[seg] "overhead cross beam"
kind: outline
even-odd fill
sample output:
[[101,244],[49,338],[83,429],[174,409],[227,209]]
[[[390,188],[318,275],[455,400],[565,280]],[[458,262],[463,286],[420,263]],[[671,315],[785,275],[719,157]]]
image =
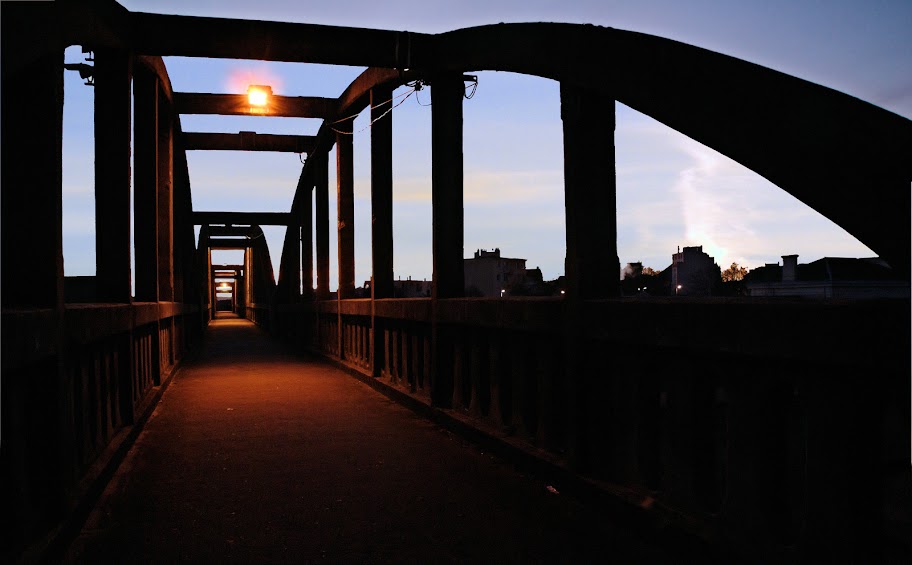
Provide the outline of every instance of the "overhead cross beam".
[[315,136],[288,135],[258,134],[254,132],[243,131],[236,134],[218,133],[184,132],[184,150],[220,150],[290,152],[295,153],[311,153],[315,146]]
[[207,244],[209,248],[228,249],[245,249],[251,247],[252,243],[250,239],[243,238],[245,239],[210,238]]
[[210,237],[225,236],[245,236],[250,237],[255,236],[254,229],[250,226],[218,225],[209,226],[209,233]]
[[333,117],[336,113],[337,100],[332,98],[310,97],[293,97],[273,95],[269,97],[267,111],[252,111],[247,95],[241,94],[220,94],[175,92],[173,98],[176,112],[180,114],[251,115],[277,117],[311,118],[324,119]]
[[292,223],[292,215],[288,212],[234,212],[212,211],[195,211],[192,213],[194,225],[224,224],[229,225],[277,225],[286,226]]

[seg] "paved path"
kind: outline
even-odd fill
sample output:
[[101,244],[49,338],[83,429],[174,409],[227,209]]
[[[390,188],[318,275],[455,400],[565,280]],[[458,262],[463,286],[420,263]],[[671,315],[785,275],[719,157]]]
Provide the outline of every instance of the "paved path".
[[202,353],[177,374],[67,556],[69,562],[86,563],[591,563],[666,562],[668,557],[584,503],[549,491],[546,484],[517,472],[509,463],[497,460],[390,400],[359,381],[325,363],[294,357],[248,321],[222,318],[211,323]]

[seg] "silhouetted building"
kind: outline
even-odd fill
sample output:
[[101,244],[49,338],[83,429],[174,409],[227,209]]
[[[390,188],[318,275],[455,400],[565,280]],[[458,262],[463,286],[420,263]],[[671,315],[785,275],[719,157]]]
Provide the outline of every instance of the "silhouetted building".
[[555,288],[554,281],[544,281],[540,267],[525,270],[524,276],[521,282],[511,284],[505,291],[505,295],[520,296],[549,296],[559,294],[559,290]]
[[645,295],[667,295],[670,284],[670,279],[666,276],[664,281],[661,272],[656,274],[652,269],[648,270],[650,274],[644,274],[644,270],[642,262],[631,262],[626,265],[622,271],[622,278],[620,282],[622,296]]
[[782,255],[783,265],[773,263],[751,270],[745,278],[747,291],[750,296],[795,296],[799,297],[864,299],[869,298],[910,298],[909,281],[903,280],[881,258],[843,258],[825,257],[807,264],[797,264],[798,255]]
[[[472,258],[464,260],[464,279],[467,296],[476,296],[497,297],[510,295],[514,287],[521,288],[527,281],[526,259],[501,257],[501,251],[497,247],[493,251],[477,250]],[[541,274],[538,270],[538,280],[541,281]]]
[[702,246],[685,247],[673,255],[673,262],[670,266],[672,294],[691,296],[709,296],[718,294],[721,284],[721,268],[715,263],[714,258],[703,252]]
[[[432,281],[426,280],[413,280],[410,275],[406,280],[399,279],[393,281],[393,298],[423,298],[431,296],[431,289]],[[370,297],[370,281],[365,281],[364,286],[366,293],[365,297]]]
[[405,280],[399,279],[394,281],[394,296],[398,298],[406,298],[427,297],[431,296],[431,289],[432,281],[426,280],[413,280],[410,276]]

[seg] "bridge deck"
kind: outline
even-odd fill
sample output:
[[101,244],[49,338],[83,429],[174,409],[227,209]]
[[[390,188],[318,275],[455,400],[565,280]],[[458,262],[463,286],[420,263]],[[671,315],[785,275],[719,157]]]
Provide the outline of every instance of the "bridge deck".
[[172,562],[417,563],[505,563],[664,562],[668,556],[590,505],[549,491],[546,484],[523,474],[416,415],[330,365],[293,356],[247,320],[221,318],[212,323],[201,355],[177,375],[69,552],[68,561],[90,563]]

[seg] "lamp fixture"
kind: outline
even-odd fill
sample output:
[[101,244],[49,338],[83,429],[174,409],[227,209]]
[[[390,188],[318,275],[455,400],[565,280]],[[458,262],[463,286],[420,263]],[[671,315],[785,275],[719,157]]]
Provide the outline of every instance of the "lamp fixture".
[[268,113],[269,100],[273,93],[271,87],[267,85],[249,85],[247,92],[248,101],[250,108],[250,112],[256,114],[264,114]]
[[65,70],[78,71],[80,78],[86,80],[85,85],[94,86],[94,66],[83,63],[76,63],[72,64],[64,64]]

